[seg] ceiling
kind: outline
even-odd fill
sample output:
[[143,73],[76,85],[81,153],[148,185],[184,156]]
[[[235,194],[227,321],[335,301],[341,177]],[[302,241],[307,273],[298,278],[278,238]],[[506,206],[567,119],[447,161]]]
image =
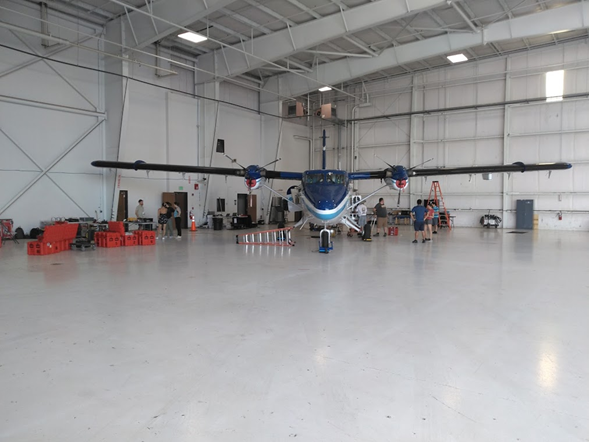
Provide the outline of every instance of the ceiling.
[[[588,14],[580,0],[472,0],[450,1],[420,0],[266,0],[83,0],[48,0],[48,7],[104,25],[120,17],[132,29],[135,47],[143,48],[157,41],[163,46],[198,59],[198,67],[210,73],[203,75],[203,81],[226,77],[247,79],[262,87],[274,84],[276,90],[284,96],[298,96],[326,84],[340,88],[350,84],[406,74],[451,65],[446,56],[460,51],[470,60],[484,59],[588,37],[583,14]],[[207,36],[208,40],[196,45],[176,37],[182,31],[174,24]],[[557,10],[568,11],[564,20]],[[285,81],[275,81],[280,74]]]

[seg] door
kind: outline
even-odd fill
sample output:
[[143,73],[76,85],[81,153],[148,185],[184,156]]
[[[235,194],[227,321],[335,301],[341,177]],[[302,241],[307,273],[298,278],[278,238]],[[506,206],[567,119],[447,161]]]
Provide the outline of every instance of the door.
[[173,204],[175,200],[175,193],[173,192],[163,192],[162,195],[162,203],[168,202],[169,203]]
[[533,229],[533,200],[517,200],[516,207],[516,229]]
[[251,218],[252,222],[257,222],[257,195],[253,194],[249,194],[248,196],[247,213]]
[[184,229],[188,228],[188,199],[187,192],[174,192],[174,200],[171,202],[177,202],[181,210],[181,227]]
[[127,202],[128,192],[125,190],[120,190],[119,193],[119,197],[117,211],[117,221],[125,221],[128,217],[128,206]]

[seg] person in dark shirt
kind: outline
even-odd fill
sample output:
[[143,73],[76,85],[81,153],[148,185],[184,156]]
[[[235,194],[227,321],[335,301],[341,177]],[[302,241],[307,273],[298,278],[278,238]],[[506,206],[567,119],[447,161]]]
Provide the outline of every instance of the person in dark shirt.
[[411,214],[411,218],[413,221],[415,236],[413,243],[418,243],[418,232],[421,231],[422,235],[422,243],[426,243],[425,230],[425,218],[427,210],[422,204],[422,199],[417,199],[417,205],[412,208]]
[[164,235],[165,236],[167,235],[169,238],[173,238],[174,222],[174,208],[171,202],[165,202],[167,210],[166,215],[166,216],[168,220],[166,224]]
[[376,232],[374,236],[379,236],[379,229],[382,228],[383,232],[383,236],[387,237],[386,236],[387,218],[387,211],[386,207],[384,203],[384,198],[380,198],[378,204],[374,208],[374,212],[377,217],[377,223]]

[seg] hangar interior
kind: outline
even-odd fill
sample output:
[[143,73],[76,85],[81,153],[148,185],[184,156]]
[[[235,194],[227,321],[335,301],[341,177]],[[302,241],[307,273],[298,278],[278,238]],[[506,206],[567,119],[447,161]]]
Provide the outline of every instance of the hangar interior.
[[[0,215],[28,231],[44,220],[65,217],[120,218],[122,191],[129,216],[141,198],[153,219],[165,193],[184,192],[200,227],[210,212],[237,213],[239,195],[247,192],[242,179],[211,175],[92,168],[94,159],[226,167],[273,162],[272,169],[298,171],[321,167],[324,132],[328,168],[352,171],[379,170],[390,164],[428,168],[555,162],[572,163],[570,171],[444,176],[438,178],[457,229],[416,250],[408,226],[400,236],[367,244],[340,241],[338,254],[316,255],[316,241],[301,232],[294,249],[235,249],[233,234],[202,229],[193,236],[148,250],[97,250],[91,254],[27,258],[21,245],[1,247],[0,351],[0,440],[143,440],[272,441],[289,439],[355,441],[585,440],[589,432],[587,417],[589,363],[585,344],[588,279],[584,244],[589,226],[589,6],[578,0],[208,0],[187,2],[180,0],[0,0]],[[388,208],[408,209],[430,193],[431,179],[413,178],[405,192],[378,191],[368,202],[370,207],[382,196]],[[525,235],[508,235],[516,227],[516,202],[533,199],[538,229]],[[269,221],[273,193],[260,189],[254,218]],[[482,231],[478,220],[488,212],[502,217],[501,231]],[[366,196],[380,187],[377,181],[359,181],[356,193]],[[271,188],[284,194],[290,184],[274,179]],[[197,44],[178,36],[183,33],[207,38]],[[460,54],[467,60],[454,63],[447,57]]]

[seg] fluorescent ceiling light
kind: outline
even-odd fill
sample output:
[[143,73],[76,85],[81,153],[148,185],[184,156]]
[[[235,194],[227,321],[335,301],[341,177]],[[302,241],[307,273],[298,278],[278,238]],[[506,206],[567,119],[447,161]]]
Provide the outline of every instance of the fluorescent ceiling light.
[[570,31],[567,28],[566,30],[562,30],[550,32],[549,34],[558,34]]
[[460,53],[461,54],[458,54],[447,56],[448,60],[452,62],[453,63],[457,63],[467,61],[468,59],[464,54]]
[[178,37],[188,40],[194,43],[198,43],[207,40],[207,37],[204,36],[193,32],[188,32],[180,34],[179,33]]
[[321,92],[325,92],[331,90],[332,88],[328,86],[324,86],[326,87],[322,87],[318,89]]

